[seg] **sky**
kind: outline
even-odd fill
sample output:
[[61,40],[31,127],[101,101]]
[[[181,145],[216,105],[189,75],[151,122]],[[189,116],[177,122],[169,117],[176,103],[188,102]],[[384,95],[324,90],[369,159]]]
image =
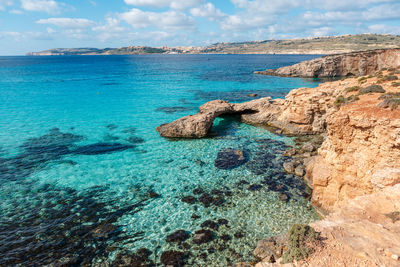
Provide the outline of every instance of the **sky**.
[[17,55],[54,48],[91,47],[104,48],[140,45],[153,46],[203,46],[219,42],[229,42],[296,38],[364,33],[400,34],[400,0],[0,0],[0,55]]

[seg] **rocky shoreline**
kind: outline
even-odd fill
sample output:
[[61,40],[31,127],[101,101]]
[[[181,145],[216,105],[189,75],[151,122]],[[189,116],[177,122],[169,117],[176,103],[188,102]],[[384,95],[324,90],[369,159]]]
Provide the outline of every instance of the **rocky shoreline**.
[[384,68],[397,68],[400,64],[400,48],[396,49],[380,49],[362,52],[355,52],[332,55],[330,55],[303,62],[290,66],[282,67],[278,69],[268,69],[264,71],[256,71],[255,74],[290,77],[317,78],[359,76],[371,75]]
[[[292,158],[281,166],[286,170],[304,178],[313,189],[311,201],[313,205],[325,218],[310,225],[320,234],[323,245],[310,248],[314,253],[304,260],[294,261],[291,266],[388,266],[398,266],[400,251],[400,171],[399,165],[400,156],[400,68],[389,68],[374,73],[368,76],[348,78],[337,81],[324,83],[316,88],[302,88],[291,91],[284,99],[263,98],[240,104],[231,104],[221,100],[212,101],[201,106],[198,114],[179,119],[171,123],[159,126],[157,130],[162,136],[173,138],[201,138],[206,136],[215,118],[224,114],[239,114],[244,123],[274,127],[280,133],[299,136],[297,148],[288,150],[285,154]],[[259,262],[235,264],[235,266],[277,266],[282,261],[279,254],[271,254],[272,248],[264,249],[264,257],[260,256],[260,249],[267,243],[278,243],[269,239],[260,241],[255,253]],[[286,244],[281,249],[286,250]],[[317,135],[312,138],[308,135]]]

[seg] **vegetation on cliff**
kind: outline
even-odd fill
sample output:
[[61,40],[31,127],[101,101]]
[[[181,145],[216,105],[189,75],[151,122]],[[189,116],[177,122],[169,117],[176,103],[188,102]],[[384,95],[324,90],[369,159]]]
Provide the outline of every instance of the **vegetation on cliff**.
[[319,234],[311,227],[307,225],[298,224],[294,224],[291,228],[289,232],[288,244],[287,249],[282,255],[283,263],[288,263],[294,260],[301,260],[305,258],[314,251],[313,247],[315,243],[319,242]]

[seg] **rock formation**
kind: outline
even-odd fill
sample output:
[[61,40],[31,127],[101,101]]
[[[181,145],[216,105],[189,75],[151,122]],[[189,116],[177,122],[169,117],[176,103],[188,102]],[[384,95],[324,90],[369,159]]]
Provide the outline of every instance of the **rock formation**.
[[400,66],[400,48],[395,49],[383,49],[361,52],[355,52],[342,54],[330,55],[308,61],[306,61],[290,66],[288,66],[273,70],[269,69],[265,71],[256,72],[256,74],[261,74],[278,76],[293,77],[315,78],[330,77],[358,76],[369,75],[386,68],[396,68]]
[[175,138],[201,138],[207,136],[208,133],[216,117],[226,114],[240,114],[256,112],[264,110],[271,105],[270,102],[271,98],[263,98],[244,103],[238,104],[232,104],[226,101],[220,100],[215,100],[206,103],[199,108],[199,113],[194,115],[186,116],[168,124],[164,124],[156,128],[160,135],[164,137]]
[[[320,116],[319,122],[326,128],[325,139],[316,156],[308,160],[306,178],[313,188],[312,201],[313,206],[323,213],[329,215],[322,220],[311,225],[324,237],[324,246],[303,263],[296,266],[400,266],[400,260],[400,188],[400,109],[398,105],[400,96],[400,84],[385,78],[400,72],[394,69],[377,74],[373,77],[352,78],[324,84],[311,91],[305,88],[290,93],[296,95],[296,104],[287,102],[290,94],[285,101],[286,111],[298,117],[298,109],[304,108],[306,100],[309,96],[314,105],[309,117]],[[381,85],[386,93],[373,92],[364,94],[362,89],[378,83]],[[381,103],[389,98],[396,105],[391,108]],[[278,266],[263,262],[255,266]]]
[[[251,124],[277,127],[284,134],[309,134],[320,133],[325,136],[321,147],[316,151],[312,144],[303,144],[302,150],[306,154],[315,155],[302,162],[306,165],[305,179],[313,189],[312,204],[323,214],[328,215],[325,219],[311,225],[325,237],[325,245],[301,266],[335,266],[339,265],[354,266],[400,266],[400,258],[400,171],[400,83],[392,77],[400,78],[400,68],[376,73],[372,75],[359,78],[349,78],[322,84],[315,88],[301,88],[290,92],[285,99],[276,99],[264,98],[240,104],[233,104],[223,101],[213,101],[201,106],[198,114],[186,117],[158,128],[161,135],[166,136],[165,132],[174,137],[204,137],[210,128],[215,117],[231,113],[240,113],[243,121]],[[275,263],[262,262],[255,266],[276,266]],[[206,127],[199,127],[202,118],[207,118]],[[296,165],[286,166],[289,172],[295,172]],[[379,88],[379,90],[362,90],[366,88]]]

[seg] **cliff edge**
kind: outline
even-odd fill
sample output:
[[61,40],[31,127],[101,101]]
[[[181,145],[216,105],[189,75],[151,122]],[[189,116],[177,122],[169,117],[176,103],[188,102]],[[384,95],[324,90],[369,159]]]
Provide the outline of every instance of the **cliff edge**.
[[[158,129],[161,135],[164,129],[170,137],[182,137],[200,138],[206,136],[214,118],[226,113],[239,113],[244,122],[256,125],[273,126],[279,133],[299,135],[323,133],[324,139],[315,156],[303,160],[306,170],[305,178],[313,189],[311,201],[314,207],[327,217],[311,225],[322,235],[324,245],[304,261],[296,262],[294,266],[400,266],[400,179],[400,68],[391,68],[368,76],[348,78],[337,81],[324,83],[315,88],[302,88],[291,91],[284,99],[276,99],[264,98],[240,104],[232,104],[218,100],[207,103],[201,107],[197,115],[185,117],[169,124],[163,125]],[[279,266],[270,259],[257,263],[255,267]],[[209,119],[204,128],[197,120],[203,121],[203,116]],[[200,131],[202,135],[195,135],[196,131]],[[254,266],[250,264],[237,266]],[[197,127],[186,127],[194,124]],[[185,130],[184,137],[181,130]]]
[[257,71],[256,74],[260,74],[277,76],[292,77],[317,78],[332,77],[360,76],[369,75],[386,68],[396,68],[400,66],[400,48],[394,49],[383,49],[361,52],[356,52],[332,55],[330,55],[315,59],[298,63],[294,65],[272,70],[271,68],[264,71]]

